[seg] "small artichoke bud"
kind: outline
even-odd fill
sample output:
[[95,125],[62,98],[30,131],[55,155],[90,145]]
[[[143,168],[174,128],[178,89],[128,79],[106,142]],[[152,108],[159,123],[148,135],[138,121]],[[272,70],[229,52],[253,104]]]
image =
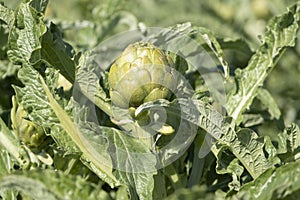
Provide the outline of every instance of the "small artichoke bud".
[[43,128],[40,126],[26,119],[27,118],[27,114],[22,105],[17,103],[15,98],[14,96],[12,100],[13,103],[13,107],[11,111],[11,115],[12,125],[13,128],[16,132],[20,140],[30,147],[38,147],[44,140],[46,136]]
[[131,107],[136,108],[143,103],[153,101],[160,99],[165,99],[169,100],[177,86],[178,78],[174,67],[174,63],[169,55],[160,49],[149,43],[139,42],[128,46],[123,52],[115,61],[111,66],[108,77],[108,81],[110,88],[110,95],[112,103],[117,106],[123,108],[129,108]]

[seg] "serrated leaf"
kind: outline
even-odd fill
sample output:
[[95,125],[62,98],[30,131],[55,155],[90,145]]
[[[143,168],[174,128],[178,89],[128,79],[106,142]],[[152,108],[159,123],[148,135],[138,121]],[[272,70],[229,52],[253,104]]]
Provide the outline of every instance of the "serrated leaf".
[[9,48],[7,52],[9,58],[12,62],[17,64],[22,63],[34,65],[40,62],[46,63],[60,70],[60,73],[68,80],[72,83],[75,78],[75,62],[73,59],[74,51],[71,46],[62,40],[61,34],[57,27],[52,23],[48,29],[43,21],[44,19],[44,12],[48,2],[47,0],[41,1],[32,1],[21,3],[15,13],[15,24],[10,24],[10,31],[8,44]]
[[76,148],[79,148],[82,153],[84,158],[91,162],[98,168],[98,172],[102,172],[98,176],[106,181],[113,187],[120,184],[119,182],[112,173],[112,166],[108,163],[103,163],[103,161],[107,160],[105,156],[101,154],[96,151],[91,147],[89,147],[89,141],[86,137],[82,137],[79,128],[74,123],[68,114],[57,102],[52,95],[50,91],[45,82],[41,76],[36,78],[38,78],[41,84],[40,86],[47,98],[47,101],[60,123],[63,129],[68,135],[72,140],[73,143],[76,144]]
[[239,160],[252,177],[255,178],[271,167],[273,166],[273,162],[274,158],[271,156],[266,158],[264,147],[265,147],[265,143],[263,139],[258,138],[257,134],[250,129],[242,129],[235,133],[231,131],[227,132],[226,136],[224,136],[218,140],[214,147],[216,147],[217,151],[224,146],[230,149],[230,150]]
[[[128,187],[132,199],[138,198],[141,199],[152,199],[152,194],[154,185],[154,181],[153,177],[156,173],[156,157],[140,140],[131,136],[125,132],[111,127],[107,127],[96,125],[95,123],[89,122],[82,118],[83,119],[77,119],[77,124],[82,133],[80,137],[85,143],[86,148],[88,148],[90,153],[98,157],[102,157],[101,161],[105,164],[111,164],[107,161],[112,162],[116,178],[120,181],[120,183]],[[78,115],[82,117],[82,114]],[[100,140],[96,138],[102,138]]]
[[[98,66],[99,63],[95,62],[95,57],[99,56],[95,53],[88,53],[84,55],[86,56],[82,56],[80,60],[80,66],[77,73],[76,74],[76,80],[74,85],[73,94],[74,98],[78,101],[86,101],[86,99],[88,99],[92,102],[108,115],[112,117],[112,106],[110,101],[101,85],[99,83],[100,75],[102,71],[101,67]],[[81,94],[85,95],[82,99]]]
[[291,124],[290,126],[286,127],[284,131],[277,136],[279,137],[278,144],[279,144],[278,151],[279,156],[283,162],[288,162],[293,161],[299,159],[299,155],[300,137],[300,130],[298,125],[296,124]]
[[[59,148],[63,149],[67,153],[74,154],[78,154],[78,150],[76,146],[66,133],[56,116],[51,107],[48,99],[44,90],[43,89],[41,80],[39,79],[40,75],[33,67],[24,65],[19,71],[18,76],[25,86],[23,88],[14,86],[18,102],[21,102],[24,108],[28,114],[29,119],[39,125],[45,128],[50,128],[50,132],[47,134],[50,134],[56,142]],[[58,76],[58,72],[54,70],[49,68],[47,74],[47,83],[51,89],[52,92],[55,93],[57,82]],[[63,104],[64,107],[68,106]]]
[[120,132],[115,130],[114,133],[106,136],[111,136],[110,140],[114,141],[117,151],[114,159],[118,169],[115,173],[119,180],[125,184],[129,186],[129,190],[131,194],[132,199],[135,199],[137,195],[139,199],[153,199],[152,197],[154,190],[154,177],[153,177],[156,173],[156,158],[144,144],[136,139],[133,139],[124,132]]
[[[207,52],[212,52],[223,68],[225,78],[227,79],[229,76],[229,68],[227,62],[225,61],[224,54],[218,41],[211,31],[203,27],[192,26],[189,22],[188,23],[178,24],[168,29],[164,29],[148,37],[147,40],[152,43],[158,47],[176,54],[184,58],[189,65],[190,71],[198,70],[205,78],[203,79],[207,80],[211,90],[216,89],[223,91],[223,83],[218,80],[214,80],[216,81],[215,85],[212,81],[212,76],[217,77],[214,73],[208,75],[207,70],[211,72],[211,70],[216,71],[217,67],[210,56]],[[179,69],[180,73],[183,69]],[[220,77],[219,79],[224,80]]]
[[[155,45],[159,47],[163,47],[163,49],[170,50],[178,50],[173,52],[178,54],[178,55],[182,56],[187,60],[186,58],[195,56],[197,53],[202,54],[201,49],[194,49],[196,43],[200,46],[206,50],[213,52],[219,61],[222,66],[224,70],[225,76],[227,79],[229,70],[228,65],[225,60],[223,52],[220,45],[218,41],[214,35],[211,31],[203,27],[192,26],[191,23],[187,22],[188,23],[178,24],[169,28],[170,29],[164,29],[157,33],[149,36],[147,40],[151,42]],[[187,45],[194,45],[189,49]]]
[[7,25],[11,26],[13,24],[14,20],[15,19],[13,10],[10,9],[3,5],[3,3],[0,3],[0,20],[1,20],[7,24]]
[[123,183],[125,185],[128,187],[130,195],[130,199],[135,199],[152,200],[153,198],[153,192],[155,192],[154,183],[153,173],[133,173],[129,172],[117,171],[115,174]]
[[294,46],[295,42],[296,34],[298,30],[298,24],[300,20],[300,7],[299,3],[291,7],[290,7],[288,12],[280,16],[273,18],[269,23],[264,38],[264,43],[256,52],[251,58],[247,67],[244,70],[238,69],[235,72],[237,83],[237,91],[232,91],[228,96],[226,107],[228,114],[239,122],[241,122],[241,115],[245,109],[249,108],[253,100],[257,94],[257,90],[263,83],[266,78],[270,72],[275,66],[278,59],[282,54],[287,47]]
[[47,7],[48,1],[50,0],[31,0],[30,3],[30,5],[38,11],[38,12],[45,13],[45,11]]
[[25,171],[21,173],[17,173],[8,175],[0,179],[0,191],[4,191],[14,189],[20,191],[25,194],[34,199],[45,199],[49,200],[68,199],[72,200],[79,199],[77,200],[86,199],[94,200],[101,199],[111,199],[106,192],[102,191],[101,187],[97,187],[97,185],[88,182],[84,179],[78,176],[66,175],[61,172],[52,170],[32,170],[29,172]]
[[[94,154],[102,153],[111,155],[114,166],[117,170],[114,173],[115,175],[122,184],[126,185],[130,193],[131,199],[152,199],[152,194],[154,185],[154,181],[153,177],[156,173],[156,157],[150,152],[149,148],[140,141],[127,133],[113,128],[97,126],[91,123],[82,121],[79,125],[83,132],[89,131],[91,138],[86,134],[82,135],[87,141],[90,147],[94,147]],[[88,55],[86,59],[82,58],[80,67],[76,76],[76,80],[73,94],[80,103],[84,103],[87,99],[91,101],[103,111],[110,116],[113,116],[113,110],[109,99],[108,99],[104,90],[99,84],[99,75],[101,72],[101,68],[94,61],[93,56],[96,56],[92,54]],[[92,138],[100,134],[107,142],[106,144],[115,151],[111,152],[107,150],[103,153],[103,147],[99,146]],[[83,98],[82,94],[86,95]]]
[[41,49],[41,44],[40,39],[42,35],[46,33],[47,29],[45,25],[42,20],[43,20],[42,16],[34,9],[27,3],[21,3],[18,8],[15,12],[15,26],[10,27],[11,31],[10,32],[8,44],[9,45],[9,49],[7,52],[9,59],[15,63],[29,63],[33,56],[34,60],[38,60],[40,56],[39,54],[31,54],[38,49]]
[[227,119],[210,105],[205,103],[200,100],[184,99],[178,99],[179,106],[175,104],[173,105],[169,102],[165,100],[161,100],[154,102],[146,103],[142,105],[139,111],[141,112],[149,109],[154,106],[160,106],[165,107],[170,112],[182,118],[187,121],[200,127],[205,130],[209,134],[216,139],[216,143],[212,146],[212,150],[216,157],[220,157],[217,155],[222,148],[228,148],[233,154],[238,159],[253,178],[258,177],[262,173],[273,165],[274,155],[267,158],[264,151],[265,142],[262,138],[261,140],[256,133],[250,129],[242,129],[236,132],[233,122]]
[[[17,97],[19,101],[21,101],[24,108],[27,112],[30,119],[31,120],[45,128],[50,128],[50,135],[56,142],[58,148],[63,150],[64,154],[72,154],[79,157],[83,154],[84,159],[88,160],[85,164],[97,174],[101,178],[111,185],[113,187],[117,185],[117,181],[111,171],[111,168],[101,163],[101,156],[96,157],[92,154],[88,154],[88,146],[83,145],[84,141],[79,136],[78,130],[76,126],[72,121],[70,115],[72,115],[72,110],[68,110],[68,105],[64,105],[64,103],[59,97],[58,99],[62,105],[66,109],[65,111],[52,95],[52,93],[55,94],[57,82],[58,72],[50,68],[46,72],[46,78],[47,86],[44,80],[34,68],[29,66],[23,66],[19,71],[19,79],[24,83],[25,87],[23,88],[15,87]],[[70,100],[67,104],[73,104]],[[93,162],[93,166],[89,163]]]
[[284,133],[287,139],[287,149],[289,152],[293,152],[297,150],[300,145],[300,130],[298,125],[294,124],[293,124],[286,128],[286,129]]
[[241,179],[240,181],[241,176],[244,171],[244,167],[240,165],[239,160],[236,158],[231,154],[226,152],[226,147],[222,149],[217,156],[217,163],[216,172],[219,174],[230,174],[232,178],[232,180],[228,185],[230,190],[234,190],[238,191],[241,185]]
[[277,168],[276,169],[272,168],[268,170],[253,181],[248,183],[243,186],[237,194],[231,197],[231,199],[259,199],[257,200],[282,199],[287,196],[292,194],[300,189],[300,180],[299,176],[300,170],[300,162],[298,161],[296,162],[290,163]]

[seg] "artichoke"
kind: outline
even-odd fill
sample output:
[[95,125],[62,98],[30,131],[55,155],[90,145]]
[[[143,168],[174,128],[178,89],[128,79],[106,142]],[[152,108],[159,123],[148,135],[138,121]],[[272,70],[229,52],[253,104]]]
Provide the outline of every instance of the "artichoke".
[[12,125],[13,128],[16,132],[20,140],[30,147],[37,147],[45,140],[46,136],[43,128],[40,126],[27,119],[27,114],[22,105],[17,103],[15,98],[13,97],[12,101],[13,103],[13,107],[11,111],[11,115]]
[[110,68],[108,76],[108,81],[110,89],[110,95],[112,103],[117,106],[123,108],[128,108],[132,107],[135,108],[146,102],[153,101],[160,99],[168,99],[169,101],[177,86],[178,78],[174,67],[174,63],[169,55],[160,49],[149,43],[142,42],[138,42],[128,46],[123,52],[115,61]]

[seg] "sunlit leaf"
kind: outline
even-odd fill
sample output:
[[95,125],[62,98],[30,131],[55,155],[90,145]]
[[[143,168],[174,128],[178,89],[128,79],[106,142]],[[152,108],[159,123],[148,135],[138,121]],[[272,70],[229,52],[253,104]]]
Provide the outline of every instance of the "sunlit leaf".
[[290,8],[288,12],[280,16],[276,17],[270,21],[265,34],[264,38],[264,42],[256,52],[251,58],[247,67],[244,70],[238,69],[235,72],[235,77],[237,82],[236,91],[232,91],[229,95],[227,101],[226,108],[229,115],[240,122],[242,113],[250,106],[257,93],[258,88],[263,84],[266,78],[270,72],[275,66],[278,60],[283,53],[286,48],[291,47],[295,45],[295,39],[297,35],[298,28],[298,24],[300,19],[299,4],[298,4]]

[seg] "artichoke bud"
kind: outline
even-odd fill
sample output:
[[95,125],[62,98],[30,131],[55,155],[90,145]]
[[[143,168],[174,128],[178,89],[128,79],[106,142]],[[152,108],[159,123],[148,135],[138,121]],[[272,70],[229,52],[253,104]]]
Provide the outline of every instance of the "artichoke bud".
[[108,80],[110,88],[110,95],[112,103],[117,106],[123,108],[137,107],[146,102],[153,101],[160,99],[165,99],[169,100],[176,89],[178,80],[178,76],[174,67],[174,63],[169,55],[160,49],[149,43],[141,42],[136,43],[128,46],[123,52],[115,61],[111,66],[109,71]]
[[17,103],[15,98],[14,96],[12,100],[13,104],[13,107],[11,111],[12,126],[13,128],[16,132],[20,140],[30,147],[38,147],[44,140],[46,136],[43,128],[29,120],[25,119],[27,118],[27,114],[22,105]]

